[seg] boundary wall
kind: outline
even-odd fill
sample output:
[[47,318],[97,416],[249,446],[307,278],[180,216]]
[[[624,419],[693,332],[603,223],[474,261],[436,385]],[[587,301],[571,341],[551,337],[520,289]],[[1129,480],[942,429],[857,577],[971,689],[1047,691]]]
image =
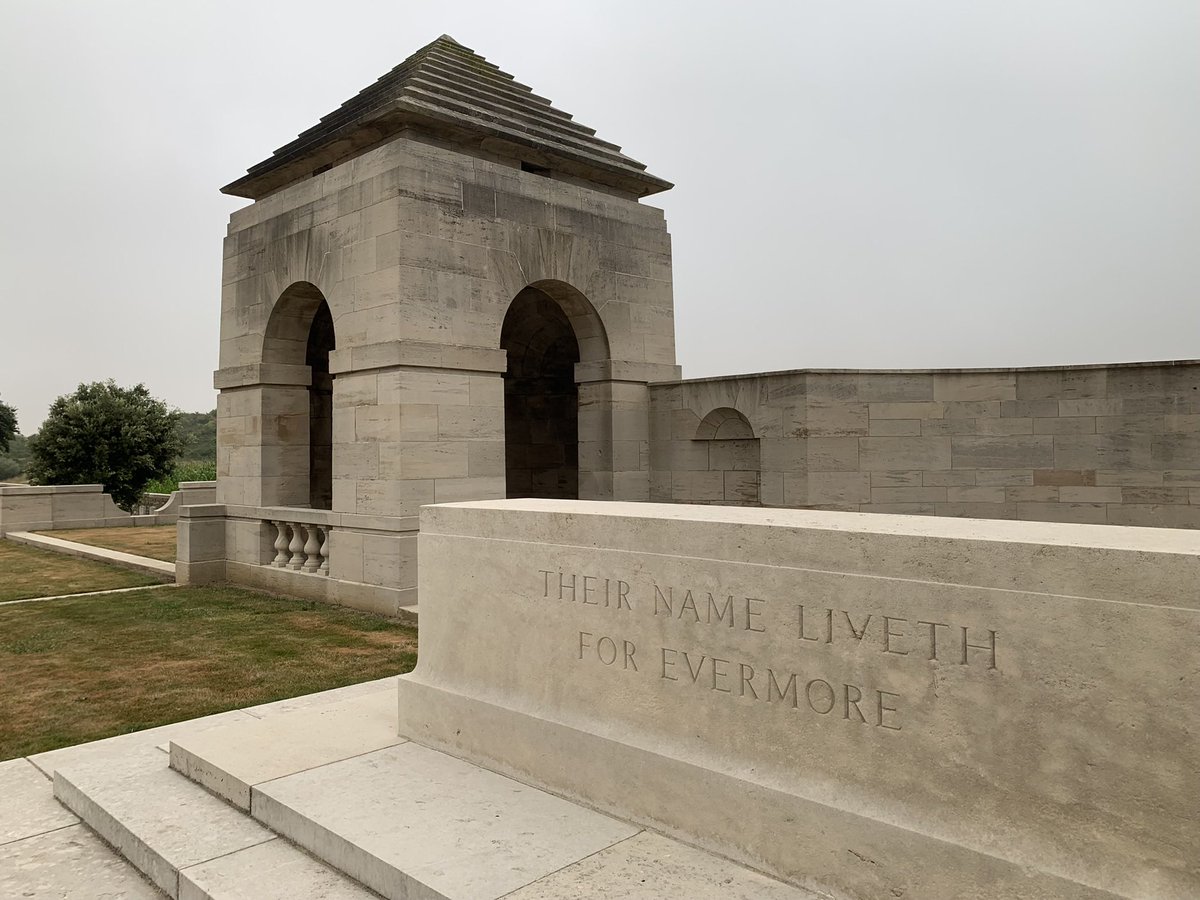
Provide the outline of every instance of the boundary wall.
[[[728,503],[731,497],[758,495],[761,505],[850,511],[1144,526],[1200,528],[1200,361],[1020,369],[871,371],[801,370],[651,384],[651,500],[691,503]],[[736,420],[744,427],[713,426]]]

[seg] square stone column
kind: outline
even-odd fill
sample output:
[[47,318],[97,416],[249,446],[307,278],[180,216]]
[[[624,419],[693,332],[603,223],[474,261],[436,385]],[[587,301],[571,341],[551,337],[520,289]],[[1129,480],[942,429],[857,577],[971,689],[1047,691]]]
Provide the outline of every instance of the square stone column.
[[274,364],[260,364],[218,370],[214,375],[214,386],[219,390],[217,422],[217,502],[256,506],[309,506],[309,390],[311,371],[309,367]]
[[608,360],[576,364],[575,370],[579,393],[579,499],[646,501],[650,499],[650,406],[649,381],[677,380],[681,374],[678,366]]

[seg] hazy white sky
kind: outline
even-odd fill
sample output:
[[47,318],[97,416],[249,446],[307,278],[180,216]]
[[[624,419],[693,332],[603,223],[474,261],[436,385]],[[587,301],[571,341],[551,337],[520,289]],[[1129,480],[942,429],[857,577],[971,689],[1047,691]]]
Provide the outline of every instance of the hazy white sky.
[[679,186],[649,201],[665,208],[673,235],[678,354],[686,377],[804,367],[952,367],[1200,358],[1200,4],[1193,0],[911,0],[788,0],[784,2],[471,2],[360,2],[0,0],[0,169],[0,397],[17,407],[23,432],[35,431],[52,399],[86,380],[144,381],[153,392],[186,411],[212,408],[218,337],[221,242],[228,213],[244,203],[217,190],[441,32],[450,33]]

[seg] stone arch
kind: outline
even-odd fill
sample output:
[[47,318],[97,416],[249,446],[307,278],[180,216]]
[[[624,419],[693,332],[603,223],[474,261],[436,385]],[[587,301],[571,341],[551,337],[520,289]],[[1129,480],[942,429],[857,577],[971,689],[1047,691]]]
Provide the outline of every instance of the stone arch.
[[307,368],[307,377],[289,384],[276,387],[278,418],[272,416],[279,445],[276,460],[267,460],[270,451],[264,446],[264,476],[269,468],[274,469],[282,490],[279,504],[326,509],[332,508],[333,378],[330,372],[330,353],[336,349],[335,328],[330,308],[322,292],[310,282],[296,282],[289,286],[275,302],[263,337],[262,363]]
[[761,506],[761,446],[747,417],[732,407],[719,407],[706,414],[697,427],[695,440],[706,444],[708,465],[707,471],[698,477],[704,482],[693,501],[718,505]]
[[582,293],[562,281],[538,281],[519,291],[507,309],[501,328],[500,347],[506,351],[507,367],[504,378],[506,497],[579,498],[579,388],[575,379],[575,365],[581,362],[598,362],[608,359],[609,347],[606,333],[597,311]]
[[695,437],[696,440],[716,440],[749,439],[755,438],[752,426],[747,417],[737,410],[729,407],[719,407],[709,412],[699,423]]

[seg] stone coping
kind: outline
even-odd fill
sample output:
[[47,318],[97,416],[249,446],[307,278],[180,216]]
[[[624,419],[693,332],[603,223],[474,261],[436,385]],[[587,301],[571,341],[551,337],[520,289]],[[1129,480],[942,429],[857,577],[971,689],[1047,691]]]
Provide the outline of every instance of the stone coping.
[[180,516],[184,518],[229,518],[259,520],[276,520],[368,531],[403,532],[414,532],[418,530],[418,516],[397,517],[364,515],[301,507],[262,507],[232,504],[199,504],[181,508]]
[[1093,370],[1137,368],[1200,366],[1200,359],[1182,360],[1140,361],[1116,363],[1068,364],[1064,365],[997,367],[870,369],[860,368],[805,368],[722,375],[651,382],[656,385],[687,384],[710,382],[723,382],[752,379],[801,375],[944,375],[1004,373],[1069,372]]
[[[421,531],[439,533],[439,509],[488,509],[518,512],[570,513],[579,519],[619,516],[631,519],[670,520],[712,524],[751,525],[900,536],[974,540],[1024,544],[1040,544],[1187,555],[1200,558],[1200,533],[1182,529],[985,519],[954,518],[798,509],[692,505],[620,501],[576,501],[527,498],[512,500],[463,501],[422,507]],[[558,544],[570,540],[570,532],[556,535]],[[614,546],[622,542],[620,532],[612,534]]]
[[103,493],[103,484],[88,484],[86,485],[0,485],[0,495],[8,496],[13,495],[62,494],[83,493]]

